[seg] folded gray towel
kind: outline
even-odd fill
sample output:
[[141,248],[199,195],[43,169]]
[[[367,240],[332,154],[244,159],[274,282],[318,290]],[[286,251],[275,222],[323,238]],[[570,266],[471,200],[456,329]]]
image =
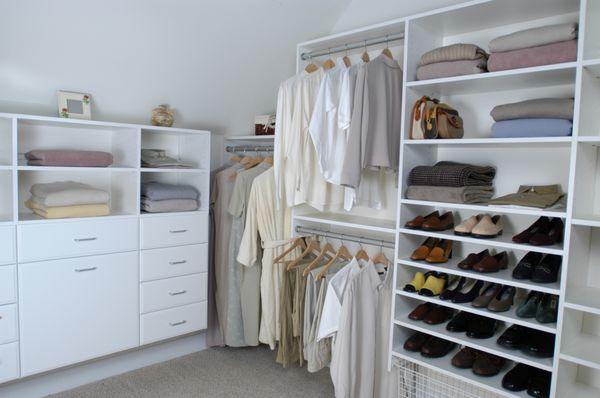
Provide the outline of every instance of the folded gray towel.
[[499,121],[529,118],[545,118],[573,120],[574,100],[571,98],[541,98],[500,105],[493,108],[490,114],[495,121]]
[[177,199],[191,199],[195,200],[199,198],[199,193],[197,189],[190,185],[180,185],[157,182],[149,182],[147,183],[143,183],[141,187],[141,196],[154,201],[160,200]]
[[458,43],[456,44],[440,47],[423,54],[420,60],[420,64],[421,66],[435,63],[453,61],[472,60],[487,59],[488,55],[483,49],[473,44]]
[[564,41],[575,40],[578,36],[578,24],[575,22],[570,23],[551,25],[535,28],[528,29],[501,36],[490,41],[489,46],[489,50],[493,53],[510,51],[545,45]]
[[487,71],[487,65],[486,60],[482,59],[476,60],[468,60],[456,61],[442,62],[419,66],[417,70],[417,80],[426,80],[440,78],[483,73]]
[[463,203],[467,204],[478,203],[485,203],[491,199],[494,193],[493,187],[489,186],[448,187],[436,186],[408,186],[406,194],[407,199],[438,202],[451,203]]
[[141,203],[141,209],[146,212],[153,213],[175,212],[194,211],[198,209],[199,205],[198,201],[193,199],[180,199],[158,200],[154,201],[146,198],[142,198]]
[[110,200],[110,195],[108,192],[98,189],[86,184],[70,181],[60,181],[62,182],[45,183],[35,184],[31,186],[30,191],[36,203],[49,207],[78,205],[99,204],[107,204]]

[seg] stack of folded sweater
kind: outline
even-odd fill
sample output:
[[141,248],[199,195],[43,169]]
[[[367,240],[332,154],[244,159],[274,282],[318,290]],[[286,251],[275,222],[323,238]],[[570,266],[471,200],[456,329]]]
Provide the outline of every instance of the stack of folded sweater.
[[540,137],[552,137],[567,136],[571,135],[573,126],[572,122],[573,118],[574,100],[569,98],[565,99],[557,98],[543,98],[502,105],[494,107],[490,114],[495,122],[492,127],[492,137],[497,138]]
[[49,166],[72,167],[109,167],[113,162],[113,158],[112,154],[106,152],[96,151],[66,150],[32,150],[24,154],[29,166]]
[[408,177],[408,187],[406,195],[408,199],[452,203],[479,203],[486,202],[492,198],[494,192],[493,182],[496,172],[495,168],[490,166],[478,166],[447,161],[443,161],[431,166],[418,166],[412,169]]
[[490,72],[552,64],[575,61],[577,56],[578,23],[565,23],[524,30],[493,39],[489,44],[490,54],[487,67]]
[[24,204],[36,214],[47,219],[82,217],[105,216],[110,213],[109,205],[110,197],[109,193],[100,189],[96,189],[86,184],[70,181],[59,182],[35,184],[30,188],[31,198]]
[[417,80],[423,80],[455,76],[481,73],[486,72],[486,68],[488,55],[484,50],[473,44],[464,44],[460,43],[438,48],[423,54],[420,61],[420,65],[417,70]]
[[141,192],[141,209],[146,212],[153,213],[193,211],[199,209],[199,192],[195,187],[188,185],[179,185],[156,182],[142,183]]

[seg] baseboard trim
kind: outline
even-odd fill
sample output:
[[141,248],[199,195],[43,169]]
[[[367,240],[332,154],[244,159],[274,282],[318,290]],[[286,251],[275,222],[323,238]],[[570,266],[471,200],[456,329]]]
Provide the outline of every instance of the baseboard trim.
[[60,392],[110,377],[193,353],[206,349],[205,332],[169,341],[144,347],[66,368],[41,375],[33,376],[5,384],[0,386],[0,397],[21,398],[37,398]]

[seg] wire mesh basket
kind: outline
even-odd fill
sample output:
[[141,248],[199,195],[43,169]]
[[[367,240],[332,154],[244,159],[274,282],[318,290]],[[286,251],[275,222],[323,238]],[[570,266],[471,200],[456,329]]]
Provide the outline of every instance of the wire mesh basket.
[[395,369],[398,380],[398,398],[500,398],[501,396],[480,388],[473,385],[405,360],[397,360],[395,363]]

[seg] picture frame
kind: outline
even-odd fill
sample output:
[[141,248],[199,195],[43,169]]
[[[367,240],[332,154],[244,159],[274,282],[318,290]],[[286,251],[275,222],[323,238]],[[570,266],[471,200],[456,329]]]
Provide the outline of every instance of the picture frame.
[[91,120],[91,95],[86,93],[63,91],[62,90],[57,92],[58,100],[58,109],[59,117],[65,118],[69,118]]

